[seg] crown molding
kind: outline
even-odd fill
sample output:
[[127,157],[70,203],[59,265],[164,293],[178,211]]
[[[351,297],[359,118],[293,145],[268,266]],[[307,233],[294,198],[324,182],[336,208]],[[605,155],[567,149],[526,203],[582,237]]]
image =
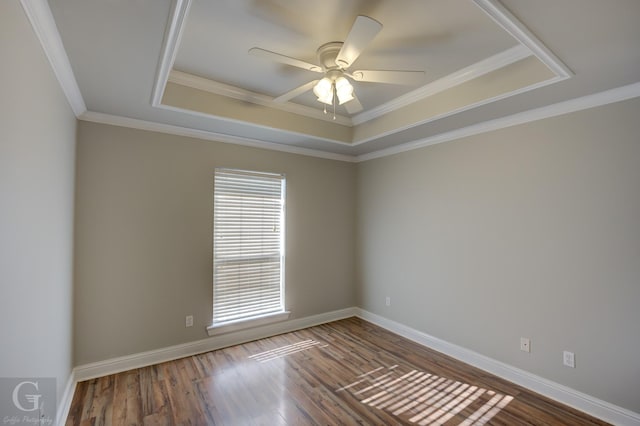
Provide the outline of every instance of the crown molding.
[[349,162],[362,162],[384,157],[462,138],[570,113],[640,97],[640,82],[534,109],[458,129],[400,145],[357,156],[337,154],[316,150],[239,137],[218,133],[147,121],[89,111],[78,117],[80,120],[170,134],[220,142],[278,151],[333,160]]
[[384,157],[462,138],[544,119],[605,105],[630,99],[640,97],[640,82],[577,98],[495,119],[447,132],[388,148],[357,156],[356,161],[361,162]]
[[474,4],[482,10],[507,32],[518,41],[521,45],[525,46],[542,62],[553,72],[559,77],[567,78],[572,76],[573,74],[569,68],[549,49],[515,16],[498,0],[472,0]]
[[336,119],[333,121],[333,115],[325,114],[320,110],[290,102],[274,102],[272,97],[250,91],[184,72],[176,70],[172,70],[169,75],[168,81],[195,89],[244,101],[248,101],[256,104],[316,119],[351,127],[353,122],[347,117],[340,115],[336,115]]
[[76,80],[68,57],[64,48],[63,43],[50,8],[46,0],[21,0],[20,2],[27,17],[30,22],[59,83],[76,117],[82,115],[87,109]]
[[488,73],[499,69],[521,60],[532,55],[532,53],[526,46],[518,45],[468,66],[399,97],[379,106],[364,112],[352,118],[353,124],[358,125],[386,114],[438,93],[459,85]]
[[482,106],[523,93],[537,89],[549,85],[554,84],[565,79],[564,77],[555,77],[523,87],[472,103],[464,105],[458,108],[435,115],[408,125],[375,135],[375,136],[353,142],[353,146],[364,144],[372,140],[384,137],[418,126],[426,124],[476,108]]
[[155,122],[114,115],[91,111],[87,111],[77,119],[84,121],[156,132],[219,142],[283,152],[326,159],[348,162],[355,162],[355,157],[353,156],[328,152],[306,148],[281,144],[208,131]]
[[172,68],[175,61],[185,25],[186,20],[191,4],[191,0],[172,0],[172,11],[167,25],[165,31],[161,56],[157,69],[154,87],[152,92],[151,105],[156,106],[160,105],[163,94]]
[[[157,108],[189,115],[206,118],[214,117],[221,121],[238,124],[246,124],[247,122],[239,119],[220,116],[215,116],[205,112],[197,111],[170,105],[161,104]],[[310,135],[306,133],[276,128],[276,130],[303,138],[311,138],[316,141],[326,142],[343,146],[353,146],[352,143],[336,139],[333,139],[325,137]],[[268,130],[272,130],[275,128],[261,124],[257,124],[252,122],[251,127],[255,129],[258,128]]]

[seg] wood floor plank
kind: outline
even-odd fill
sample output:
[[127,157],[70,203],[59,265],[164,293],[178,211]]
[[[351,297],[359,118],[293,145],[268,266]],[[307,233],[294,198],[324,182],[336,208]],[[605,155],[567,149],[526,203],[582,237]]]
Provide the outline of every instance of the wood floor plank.
[[397,424],[420,425],[602,425],[606,423],[394,334],[358,318],[351,318],[228,348],[78,383],[66,425],[270,425],[382,425]]
[[163,364],[163,374],[165,378],[164,382],[166,387],[171,408],[173,424],[180,425],[201,425],[206,424],[205,417],[200,402],[195,397],[195,388],[192,374],[194,370],[190,365],[190,358],[184,358],[175,361]]
[[112,410],[113,424],[124,425],[129,425],[133,426],[142,424],[142,400],[140,390],[139,375],[137,371],[133,371],[128,374],[115,375],[114,392]]
[[79,424],[82,419],[83,408],[89,410],[91,405],[91,397],[89,389],[89,385],[90,381],[85,381],[77,384],[75,391],[76,396],[72,399],[72,403],[70,407],[68,416],[66,424]]
[[170,424],[173,417],[166,386],[164,380],[158,380],[157,369],[154,367],[139,368],[140,388],[141,412],[143,419],[143,424],[156,425]]
[[92,402],[91,406],[83,420],[92,420],[94,425],[98,426],[113,425],[112,412],[112,406],[114,390],[115,375],[112,375],[99,378],[94,381],[94,386]]

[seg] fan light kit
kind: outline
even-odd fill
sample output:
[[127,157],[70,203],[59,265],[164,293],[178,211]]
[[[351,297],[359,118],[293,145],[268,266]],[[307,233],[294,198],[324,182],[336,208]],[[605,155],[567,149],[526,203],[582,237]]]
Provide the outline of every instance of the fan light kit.
[[354,92],[354,88],[349,79],[359,82],[368,82],[407,85],[419,84],[423,79],[424,71],[376,70],[360,70],[348,72],[349,67],[355,62],[362,52],[382,29],[382,24],[372,18],[362,15],[357,17],[345,41],[327,43],[317,48],[317,56],[320,66],[256,47],[249,50],[250,54],[261,56],[274,61],[318,73],[324,74],[323,78],[311,81],[284,94],[274,98],[274,102],[286,102],[312,89],[318,101],[325,104],[325,114],[327,105],[334,105],[334,120],[336,103],[344,106],[350,115],[362,111],[363,107]]
[[336,70],[332,70],[327,73],[327,76],[318,81],[313,88],[314,93],[320,102],[330,105],[334,104],[334,98],[337,97],[340,105],[354,99],[353,92],[354,91],[353,87],[340,71]]

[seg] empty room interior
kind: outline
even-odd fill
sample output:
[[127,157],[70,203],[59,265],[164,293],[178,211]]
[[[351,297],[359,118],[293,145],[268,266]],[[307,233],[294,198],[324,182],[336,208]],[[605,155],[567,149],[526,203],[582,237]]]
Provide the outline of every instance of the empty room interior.
[[608,424],[640,426],[640,16],[640,0],[289,0],[4,0],[0,2],[0,182],[0,418],[17,424],[38,412],[42,424],[282,424]]

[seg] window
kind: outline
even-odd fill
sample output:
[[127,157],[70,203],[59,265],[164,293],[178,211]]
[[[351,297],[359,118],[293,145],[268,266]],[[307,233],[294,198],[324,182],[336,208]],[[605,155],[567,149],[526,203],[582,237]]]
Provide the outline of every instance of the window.
[[289,314],[284,311],[283,273],[284,269],[284,220],[285,180],[284,175],[216,168],[214,182],[213,272],[213,323],[209,331],[214,335],[216,328],[255,320],[264,322],[265,318],[272,319],[284,319],[281,314]]

